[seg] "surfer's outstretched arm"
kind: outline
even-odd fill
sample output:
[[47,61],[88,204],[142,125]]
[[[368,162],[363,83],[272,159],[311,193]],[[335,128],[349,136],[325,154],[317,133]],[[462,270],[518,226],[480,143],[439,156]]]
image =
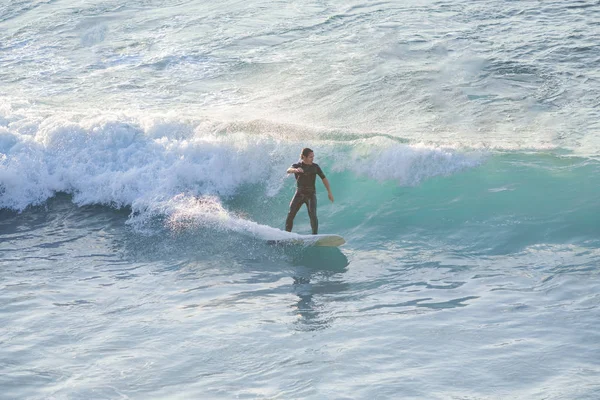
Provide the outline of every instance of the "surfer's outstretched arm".
[[302,168],[297,168],[291,167],[287,169],[287,174],[298,173],[303,173],[303,172]]
[[334,202],[334,198],[332,193],[331,190],[329,182],[327,178],[323,178],[322,180],[324,185],[326,188],[328,192],[328,197],[331,202]]

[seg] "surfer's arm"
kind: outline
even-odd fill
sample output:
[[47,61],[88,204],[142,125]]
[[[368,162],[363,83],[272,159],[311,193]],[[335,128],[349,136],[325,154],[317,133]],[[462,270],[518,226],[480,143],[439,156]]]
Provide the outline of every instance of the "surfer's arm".
[[331,190],[329,182],[327,178],[323,178],[322,180],[324,185],[326,188],[328,193],[328,197],[331,202],[334,202],[334,198],[332,193]]
[[300,168],[297,168],[291,167],[289,168],[288,168],[287,172],[288,174],[297,173],[301,173],[304,171]]

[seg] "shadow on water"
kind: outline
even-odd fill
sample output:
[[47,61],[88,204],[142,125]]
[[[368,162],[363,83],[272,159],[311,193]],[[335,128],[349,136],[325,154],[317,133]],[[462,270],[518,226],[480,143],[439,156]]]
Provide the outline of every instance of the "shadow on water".
[[334,319],[332,310],[328,304],[336,293],[342,293],[348,290],[349,286],[343,279],[343,273],[347,271],[348,259],[338,248],[322,247],[287,248],[285,252],[293,266],[293,292],[298,296],[298,300],[292,306],[297,319],[294,323],[294,329],[301,331],[309,331],[322,330],[328,328]]
[[335,273],[344,272],[348,264],[348,259],[337,247],[298,247],[300,246],[287,248],[284,251],[294,266],[303,266],[310,270],[319,271],[326,273]]

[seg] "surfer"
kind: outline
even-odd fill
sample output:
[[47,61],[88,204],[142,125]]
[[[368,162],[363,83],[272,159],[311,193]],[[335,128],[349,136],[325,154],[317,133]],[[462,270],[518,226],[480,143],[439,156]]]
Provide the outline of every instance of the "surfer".
[[285,230],[291,232],[293,225],[293,221],[297,213],[303,204],[306,204],[313,234],[318,234],[317,203],[315,183],[317,174],[321,179],[328,192],[328,197],[331,202],[335,202],[331,191],[329,182],[318,164],[314,163],[314,152],[309,148],[304,148],[301,153],[301,158],[300,162],[292,165],[287,171],[288,174],[294,173],[297,184],[297,189],[291,202],[289,212],[286,219]]

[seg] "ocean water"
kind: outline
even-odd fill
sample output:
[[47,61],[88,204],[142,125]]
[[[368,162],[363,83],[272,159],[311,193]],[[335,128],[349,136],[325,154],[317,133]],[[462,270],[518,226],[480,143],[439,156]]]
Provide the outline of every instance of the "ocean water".
[[[600,5],[597,0],[543,1],[288,1],[94,0],[7,0],[0,2],[0,399],[600,399]],[[284,173],[305,146],[311,147],[331,183],[336,202],[330,203],[323,185],[317,182],[320,233],[340,233],[348,242],[337,248],[268,245],[267,240],[288,237],[282,230],[295,182]],[[302,209],[295,220],[295,233],[310,233],[308,217]]]

